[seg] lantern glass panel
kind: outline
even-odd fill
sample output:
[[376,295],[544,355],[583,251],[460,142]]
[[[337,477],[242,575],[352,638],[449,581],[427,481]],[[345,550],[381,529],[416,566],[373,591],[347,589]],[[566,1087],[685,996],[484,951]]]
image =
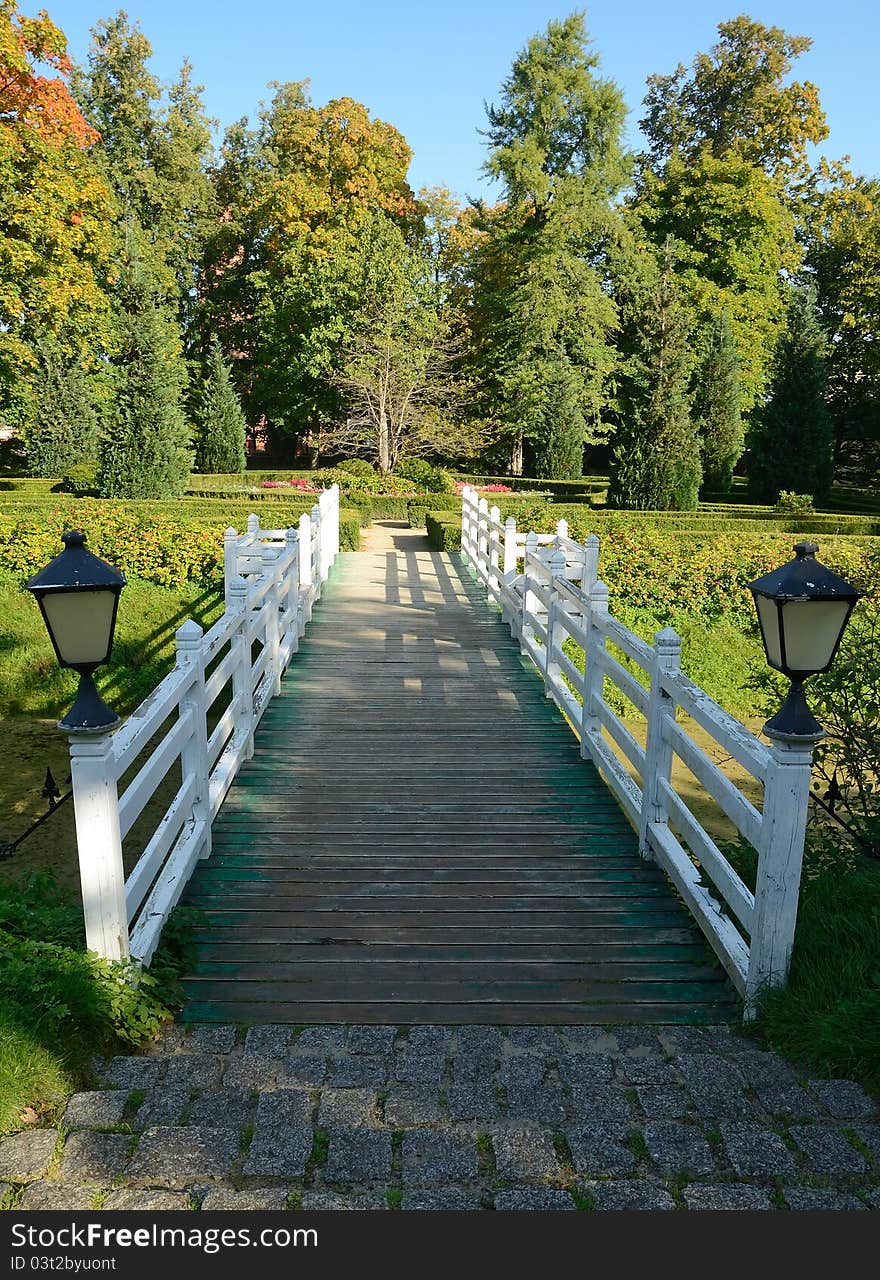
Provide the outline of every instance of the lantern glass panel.
[[63,663],[70,666],[97,665],[107,660],[112,638],[113,615],[118,593],[112,590],[97,590],[46,592],[41,602],[59,654]]
[[798,600],[786,602],[782,607],[786,660],[788,670],[811,673],[821,671],[830,663],[851,606],[851,601]]
[[769,664],[776,669],[782,669],[782,657],[779,624],[779,613],[776,602],[772,599],[761,595],[756,595],[755,600],[759,621],[765,644]]

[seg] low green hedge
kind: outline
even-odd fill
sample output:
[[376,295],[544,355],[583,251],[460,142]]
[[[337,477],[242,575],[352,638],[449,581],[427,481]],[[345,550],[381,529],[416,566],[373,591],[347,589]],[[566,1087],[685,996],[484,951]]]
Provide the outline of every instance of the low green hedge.
[[599,476],[583,477],[578,480],[559,480],[514,476],[497,476],[457,473],[456,478],[478,487],[489,484],[503,484],[518,492],[545,491],[562,496],[570,496],[598,494],[605,491],[608,486],[608,478]]
[[[255,509],[264,528],[294,527],[308,506],[303,504],[298,511],[289,509],[279,513],[275,506],[249,506],[221,503],[115,502],[85,498],[75,499],[63,495],[10,512],[0,511],[0,569],[25,578],[38,570],[61,551],[60,534],[75,527],[86,533],[91,549],[130,576],[170,587],[189,581],[210,584],[222,575],[224,530],[228,527],[245,529],[248,514]],[[340,549],[348,551],[359,548],[361,520],[358,510],[340,510]]]
[[461,551],[461,519],[453,513],[447,511],[439,510],[427,513],[426,518],[427,539],[431,549],[439,551]]

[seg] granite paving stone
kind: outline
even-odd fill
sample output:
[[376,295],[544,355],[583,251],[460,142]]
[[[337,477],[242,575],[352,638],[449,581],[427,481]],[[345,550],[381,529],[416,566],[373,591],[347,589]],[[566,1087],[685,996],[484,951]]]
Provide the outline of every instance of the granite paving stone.
[[680,1119],[693,1109],[688,1096],[682,1088],[677,1086],[649,1085],[635,1088],[639,1105],[649,1119]]
[[496,1211],[543,1211],[574,1210],[575,1206],[569,1192],[543,1187],[516,1187],[495,1191],[494,1202]]
[[148,1092],[134,1114],[133,1124],[136,1129],[141,1130],[149,1128],[175,1125],[179,1123],[190,1104],[192,1090],[187,1087],[172,1087],[162,1086]]
[[427,1124],[439,1125],[446,1120],[441,1108],[438,1090],[411,1086],[398,1086],[389,1091],[385,1100],[384,1109],[385,1124],[391,1128],[402,1128]]
[[622,1087],[606,1084],[589,1085],[585,1084],[576,1084],[571,1088],[572,1100],[572,1110],[577,1119],[586,1122],[602,1121],[624,1123],[630,1119],[631,1109]]
[[220,1128],[227,1127],[240,1131],[250,1124],[254,1116],[255,1104],[249,1091],[241,1088],[222,1088],[206,1092],[192,1102],[186,1123]]
[[831,1115],[837,1119],[870,1119],[878,1116],[878,1106],[860,1085],[852,1081],[840,1079],[810,1080],[810,1087]]
[[285,1056],[289,1047],[292,1035],[292,1029],[287,1026],[266,1024],[249,1028],[245,1037],[244,1050],[246,1054],[256,1054],[272,1059],[280,1059]]
[[661,1171],[673,1173],[688,1173],[694,1175],[712,1174],[715,1168],[715,1161],[710,1146],[701,1131],[695,1126],[672,1121],[652,1121],[644,1125],[644,1137],[650,1158]]
[[127,1090],[147,1090],[157,1086],[168,1064],[173,1058],[168,1060],[147,1056],[118,1056],[110,1060],[102,1072],[102,1078],[108,1085]]
[[694,1184],[685,1188],[683,1194],[688,1209],[721,1211],[738,1210],[769,1210],[774,1209],[770,1189],[745,1185],[720,1185],[714,1186]]
[[259,1188],[240,1190],[226,1186],[215,1186],[208,1189],[199,1207],[204,1211],[281,1211],[286,1209],[291,1190],[287,1187]]
[[482,1205],[478,1195],[473,1191],[452,1187],[404,1191],[400,1208],[404,1211],[469,1211],[482,1209]]
[[190,1206],[190,1198],[186,1193],[157,1189],[147,1189],[139,1190],[128,1188],[121,1188],[111,1192],[102,1206],[103,1211],[134,1211],[157,1212],[187,1210]]
[[539,1055],[544,1059],[555,1059],[560,1051],[561,1045],[559,1036],[553,1028],[547,1028],[523,1026],[508,1028],[505,1035],[505,1041],[507,1046],[514,1051]]
[[402,1180],[405,1185],[423,1187],[470,1181],[476,1177],[478,1162],[476,1143],[472,1137],[445,1131],[416,1130],[404,1132],[402,1148]]
[[706,1033],[702,1028],[691,1026],[673,1026],[662,1028],[657,1035],[662,1048],[665,1052],[674,1056],[705,1052],[710,1046]]
[[228,1087],[235,1087],[256,1091],[272,1089],[278,1080],[279,1074],[283,1077],[286,1073],[286,1062],[259,1054],[237,1052],[228,1058],[223,1075],[223,1084]]
[[607,1084],[613,1080],[615,1061],[610,1055],[597,1053],[564,1055],[558,1059],[558,1069],[560,1076],[569,1086]]
[[379,1124],[378,1100],[376,1090],[335,1090],[326,1088],[321,1091],[317,1122],[320,1127],[327,1129],[334,1127],[356,1127],[361,1124],[372,1128]]
[[442,1056],[424,1051],[417,1051],[408,1048],[396,1055],[394,1066],[394,1075],[397,1080],[403,1083],[431,1085],[439,1085],[444,1074],[445,1062]]
[[519,1129],[493,1131],[492,1138],[498,1178],[511,1181],[531,1181],[558,1180],[563,1175],[555,1149],[552,1136],[549,1132]]
[[636,1026],[624,1026],[611,1029],[620,1051],[627,1055],[642,1056],[652,1055],[659,1056],[662,1051],[658,1036],[651,1028]]
[[222,1056],[196,1053],[176,1056],[169,1061],[163,1083],[166,1088],[206,1089],[217,1085],[223,1072],[224,1062]]
[[581,1174],[622,1176],[632,1173],[636,1166],[636,1157],[626,1144],[631,1130],[626,1126],[599,1123],[566,1130],[566,1137],[575,1169]]
[[865,1206],[855,1195],[849,1192],[809,1187],[783,1187],[782,1196],[790,1210],[798,1211],[864,1210]]
[[302,1211],[379,1211],[389,1209],[384,1193],[370,1192],[364,1194],[344,1194],[334,1191],[322,1189],[307,1189],[302,1194]]
[[730,1164],[739,1176],[749,1178],[771,1178],[796,1176],[798,1169],[797,1161],[778,1134],[758,1124],[738,1122],[721,1122],[719,1127]]
[[128,1164],[132,1139],[128,1134],[106,1133],[84,1130],[79,1130],[69,1136],[63,1148],[59,1170],[60,1180],[66,1183],[87,1184],[95,1186],[108,1186],[121,1174]]
[[617,1051],[617,1043],[613,1035],[613,1030],[602,1027],[584,1026],[573,1026],[563,1025],[559,1029],[563,1045],[563,1051],[578,1053],[597,1053],[606,1054]]
[[111,1127],[120,1123],[126,1106],[127,1096],[122,1090],[102,1090],[76,1093],[69,1099],[63,1115],[62,1125],[66,1129]]
[[787,1118],[804,1119],[811,1119],[819,1117],[823,1110],[820,1103],[799,1084],[779,1084],[760,1081],[750,1084],[756,1094],[761,1105],[768,1114]]
[[236,1027],[229,1025],[198,1025],[193,1027],[183,1043],[183,1051],[208,1054],[228,1054],[235,1048],[236,1040]]
[[407,1050],[416,1055],[429,1055],[441,1058],[446,1057],[451,1038],[451,1030],[441,1026],[421,1025],[410,1028],[406,1042]]
[[808,1126],[791,1126],[789,1133],[806,1156],[808,1169],[813,1173],[824,1176],[855,1175],[864,1172],[868,1166],[865,1157],[855,1149],[841,1130],[831,1125],[816,1124]]
[[679,1083],[681,1078],[671,1062],[657,1056],[626,1056],[621,1061],[621,1072],[626,1082],[631,1085],[669,1085]]
[[355,1025],[348,1028],[347,1044],[348,1052],[353,1054],[374,1055],[387,1055],[392,1051],[397,1034],[397,1028],[393,1026],[375,1025]]
[[203,1126],[159,1127],[147,1130],[141,1138],[126,1172],[126,1181],[133,1186],[150,1186],[180,1189],[204,1182],[222,1179],[228,1175],[239,1154],[239,1137],[233,1130]]
[[508,1086],[506,1093],[509,1115],[519,1123],[540,1124],[558,1127],[566,1120],[568,1109],[568,1102],[561,1086],[554,1082],[546,1082],[538,1086],[530,1088],[517,1088]]
[[381,1086],[385,1084],[388,1078],[388,1068],[384,1058],[372,1055],[353,1055],[332,1060],[328,1081],[335,1087],[350,1087]]
[[872,1161],[878,1173],[880,1173],[880,1125],[874,1124],[852,1124],[851,1128],[860,1143],[869,1151]]
[[491,1084],[474,1082],[450,1086],[447,1095],[447,1107],[451,1120],[461,1120],[491,1121],[500,1115],[500,1108],[496,1091]]
[[459,1027],[457,1035],[457,1063],[469,1062],[483,1066],[496,1064],[501,1055],[503,1046],[503,1034],[498,1027],[480,1025]]
[[323,1083],[327,1076],[327,1059],[317,1055],[292,1052],[284,1061],[279,1063],[276,1075],[277,1083],[281,1086],[297,1084],[314,1087]]
[[687,1090],[700,1114],[708,1118],[738,1118],[750,1114],[752,1106],[743,1091],[743,1078],[735,1066],[714,1054],[680,1054],[676,1064],[683,1078]]
[[338,1128],[330,1131],[327,1162],[324,1172],[325,1180],[332,1183],[359,1184],[389,1179],[392,1154],[391,1134],[387,1132]]
[[244,1176],[255,1176],[297,1178],[302,1176],[313,1146],[313,1134],[310,1120],[312,1105],[308,1093],[297,1090],[279,1090],[261,1095],[257,1108],[252,1139],[243,1168]]
[[647,1211],[658,1210],[662,1211],[675,1209],[675,1202],[672,1196],[665,1188],[645,1180],[616,1180],[583,1183],[583,1191],[590,1197],[594,1209],[599,1211],[642,1210]]
[[96,1187],[61,1185],[48,1181],[38,1181],[30,1184],[25,1188],[18,1208],[28,1211],[57,1211],[74,1212],[88,1210],[98,1191]]
[[325,1056],[342,1052],[345,1044],[345,1028],[341,1026],[313,1026],[304,1028],[297,1037],[293,1047],[297,1053],[314,1053]]

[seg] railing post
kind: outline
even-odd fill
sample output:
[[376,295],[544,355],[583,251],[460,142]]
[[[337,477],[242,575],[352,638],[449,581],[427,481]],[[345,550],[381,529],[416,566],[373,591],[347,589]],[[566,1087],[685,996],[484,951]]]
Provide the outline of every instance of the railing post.
[[230,642],[232,651],[236,654],[232,679],[233,683],[234,731],[242,745],[242,760],[252,759],[254,744],[251,642],[251,633],[248,600],[249,589],[246,580],[237,574],[229,583],[229,611],[238,614],[238,621]]
[[281,604],[280,581],[278,570],[278,557],[276,547],[266,544],[261,551],[262,575],[270,578],[271,584],[264,599],[267,618],[265,630],[265,644],[268,654],[267,677],[271,682],[273,698],[281,692],[280,639],[279,612]]
[[587,648],[585,652],[584,691],[582,712],[580,753],[583,758],[591,756],[587,744],[590,737],[596,737],[601,731],[601,723],[594,707],[603,699],[604,673],[601,663],[601,655],[605,647],[605,634],[596,621],[608,614],[608,589],[605,583],[597,580],[590,593],[590,607],[587,622]]
[[205,701],[205,667],[203,645],[203,630],[193,619],[188,619],[176,632],[176,653],[178,666],[195,666],[196,672],[193,681],[179,702],[179,718],[192,714],[192,730],[181,751],[181,767],[182,781],[192,772],[196,781],[196,790],[193,803],[192,816],[198,822],[204,822],[204,834],[199,857],[208,858],[211,852],[211,821],[209,779],[207,712]]
[[247,533],[255,535],[259,535],[260,531],[259,515],[252,513],[247,517]]
[[311,510],[312,538],[311,556],[312,560],[312,579],[314,586],[314,595],[315,599],[320,597],[322,582],[322,549],[324,532],[321,507],[316,503]]
[[514,517],[510,516],[505,520],[502,570],[506,580],[509,575],[515,575],[517,568],[516,523]]
[[673,751],[664,729],[668,721],[674,722],[676,717],[676,704],[674,699],[662,686],[662,675],[679,673],[681,664],[681,639],[672,628],[664,628],[655,634],[647,724],[645,763],[645,775],[642,780],[642,801],[639,828],[639,851],[643,859],[652,859],[648,830],[650,823],[667,825],[669,816],[667,806],[662,795],[661,782],[671,783]]
[[331,489],[333,496],[331,522],[332,537],[331,556],[330,564],[332,565],[339,553],[340,549],[340,491],[338,483],[334,483]]
[[525,638],[533,634],[529,619],[534,617],[535,604],[536,598],[530,589],[532,573],[531,557],[537,554],[538,544],[538,535],[533,531],[529,531],[526,537],[523,578],[522,615],[520,629],[520,641],[522,654],[529,654]]
[[488,593],[493,602],[497,603],[499,594],[499,559],[500,544],[496,527],[500,524],[500,509],[496,506],[492,506],[489,510],[489,529],[488,533],[489,561]]
[[476,564],[475,513],[476,501],[476,491],[466,484],[462,492],[462,550],[467,559],[474,565]]
[[69,736],[72,787],[87,948],[108,961],[126,961],[129,957],[129,937],[118,801],[118,788],[113,766],[111,733],[79,734]]
[[583,577],[581,583],[581,589],[583,593],[589,596],[598,579],[598,565],[600,545],[599,538],[594,534],[590,534],[584,544],[583,565]]
[[229,584],[238,571],[238,552],[239,536],[236,530],[230,527],[225,530],[224,535],[224,597],[228,605],[229,595]]
[[569,528],[568,523],[565,519],[561,519],[557,522],[556,527],[557,547],[559,547],[559,540],[568,537]]
[[477,555],[480,574],[484,579],[488,579],[489,558],[488,553],[488,501],[485,497],[479,500],[478,509],[478,532]]
[[299,635],[303,636],[307,622],[311,619],[312,552],[312,537],[311,518],[308,513],[302,513],[298,523],[298,556],[300,599],[299,610]]
[[287,645],[288,658],[298,650],[300,629],[299,619],[300,603],[299,572],[299,549],[298,532],[295,527],[288,527],[285,532],[285,557],[289,560],[284,583],[286,645]]
[[550,560],[549,604],[546,627],[547,639],[544,668],[545,696],[553,699],[555,695],[550,682],[560,677],[560,668],[553,656],[557,643],[557,612],[563,606],[558,597],[557,579],[566,575],[566,554],[561,548],[557,548]]
[[810,792],[813,744],[774,740],[770,746],[771,760],[765,784],[761,845],[756,880],[754,916],[751,931],[745,1014],[747,1020],[755,1016],[757,998],[763,988],[781,985],[787,981],[796,924],[804,842]]

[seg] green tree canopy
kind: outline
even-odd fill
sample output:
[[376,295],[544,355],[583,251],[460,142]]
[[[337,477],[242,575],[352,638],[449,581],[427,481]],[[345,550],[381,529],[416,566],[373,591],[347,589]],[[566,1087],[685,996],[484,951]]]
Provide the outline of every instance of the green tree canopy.
[[245,470],[245,445],[246,423],[237,394],[232,382],[230,367],[224,357],[219,340],[215,338],[211,344],[207,372],[202,384],[195,411],[196,468],[203,473],[239,473]]
[[734,467],[742,454],[744,445],[744,429],[740,406],[739,363],[730,322],[726,312],[713,319],[706,328],[701,359],[697,368],[693,415],[699,432],[704,487],[707,492],[728,492],[731,487]]

